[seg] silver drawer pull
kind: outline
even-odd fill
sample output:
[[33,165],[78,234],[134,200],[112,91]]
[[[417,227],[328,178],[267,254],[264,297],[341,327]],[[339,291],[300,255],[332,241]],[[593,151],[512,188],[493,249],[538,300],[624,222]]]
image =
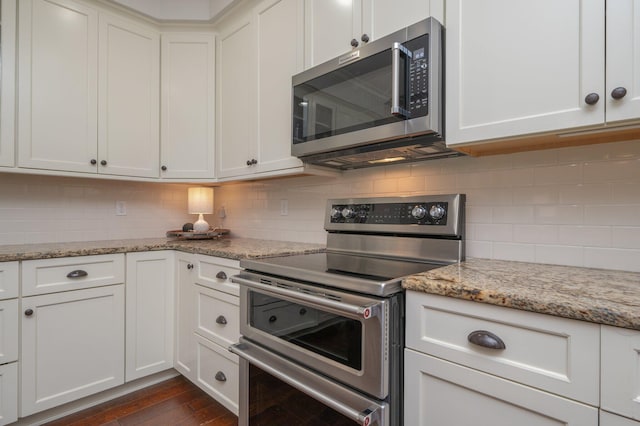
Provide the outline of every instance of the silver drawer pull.
[[227,278],[227,276],[225,272],[224,271],[220,271],[216,274],[216,278],[223,280],[226,280]]
[[483,330],[477,330],[470,333],[467,338],[470,343],[483,347],[491,349],[502,350],[506,349],[506,346],[502,339],[493,333]]
[[227,380],[226,376],[222,371],[218,371],[215,376],[215,379],[218,381],[222,382],[226,382]]
[[88,274],[86,271],[82,270],[74,270],[67,274],[67,278],[80,278],[88,276]]
[[215,321],[216,323],[222,325],[226,325],[227,323],[227,322],[226,318],[222,315],[221,315],[217,317]]

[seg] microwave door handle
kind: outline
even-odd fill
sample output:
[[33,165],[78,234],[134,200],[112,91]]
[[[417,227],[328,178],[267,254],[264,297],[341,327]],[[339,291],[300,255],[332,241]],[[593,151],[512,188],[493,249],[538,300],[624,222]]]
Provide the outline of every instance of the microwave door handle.
[[354,315],[366,319],[372,318],[378,316],[381,312],[381,303],[374,303],[369,305],[361,306],[344,303],[287,289],[260,283],[235,276],[231,277],[232,282],[250,287],[256,289],[261,290],[300,301],[308,302],[317,306],[329,308]]
[[410,112],[406,109],[406,105],[400,105],[400,99],[401,85],[406,85],[406,75],[401,75],[400,68],[400,63],[402,60],[401,54],[404,54],[408,58],[412,58],[412,53],[400,43],[394,42],[391,50],[392,56],[392,72],[391,111],[392,115],[408,118]]
[[248,353],[245,348],[248,344],[242,343],[229,346],[228,350],[238,356],[278,379],[307,394],[334,410],[361,425],[369,425],[380,420],[380,407],[372,404],[364,410],[360,411],[345,404],[337,398],[317,389],[285,372],[275,368],[268,363]]

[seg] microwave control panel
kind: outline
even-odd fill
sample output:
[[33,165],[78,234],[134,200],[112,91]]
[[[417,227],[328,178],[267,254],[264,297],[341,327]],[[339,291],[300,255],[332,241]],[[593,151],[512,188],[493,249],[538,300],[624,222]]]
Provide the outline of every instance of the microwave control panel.
[[369,224],[400,225],[447,225],[448,202],[426,202],[424,203],[394,203],[372,204],[333,204],[330,213],[330,223]]
[[412,118],[428,115],[429,89],[429,80],[428,76],[429,72],[429,65],[428,61],[429,55],[428,49],[429,35],[424,35],[415,39],[405,42],[404,46],[412,53],[412,57],[408,60],[409,64],[409,73],[408,86],[409,102],[408,109]]

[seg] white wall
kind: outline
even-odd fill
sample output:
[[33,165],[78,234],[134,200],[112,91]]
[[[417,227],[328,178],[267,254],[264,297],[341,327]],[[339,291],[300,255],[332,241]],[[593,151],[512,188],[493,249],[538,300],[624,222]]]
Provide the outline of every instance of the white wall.
[[[178,229],[186,222],[195,220],[194,216],[187,215],[187,186],[164,184],[127,182],[0,173],[0,245],[131,238],[164,237],[167,230]],[[115,216],[115,201],[126,201],[127,216]]]
[[[227,218],[217,224],[230,228],[238,236],[324,243],[323,216],[326,198],[337,197],[387,196],[421,193],[467,193],[467,256],[640,271],[640,141],[634,141],[478,158],[466,157],[351,171],[338,178],[303,177],[223,186],[215,190],[215,201],[218,208],[225,206]],[[288,201],[288,216],[280,215],[281,199]]]

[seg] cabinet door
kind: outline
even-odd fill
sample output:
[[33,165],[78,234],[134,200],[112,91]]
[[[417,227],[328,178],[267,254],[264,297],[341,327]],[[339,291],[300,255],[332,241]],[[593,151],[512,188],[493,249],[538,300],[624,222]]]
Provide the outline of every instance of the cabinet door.
[[18,360],[18,300],[16,299],[0,301],[0,364],[16,361]]
[[291,76],[303,69],[303,38],[298,35],[303,33],[303,12],[302,3],[297,0],[267,0],[259,5],[254,16],[256,29],[258,52],[258,130],[257,134],[259,151],[259,156],[255,171],[264,172],[302,166],[302,162],[291,155],[292,123],[292,95]]
[[640,420],[640,331],[607,326],[602,326],[601,343],[602,358],[601,363],[601,409]]
[[126,312],[126,362],[125,378],[129,381],[168,369],[173,367],[174,337],[173,329],[174,325],[174,263],[173,252],[169,251],[127,253]]
[[14,423],[18,418],[18,363],[9,363],[11,364],[0,365],[0,424],[4,425]]
[[239,389],[239,360],[237,355],[230,353],[227,349],[199,336],[196,337],[198,368],[197,380],[196,384],[225,407],[237,415],[238,411]]
[[244,175],[252,173],[254,164],[250,160],[257,160],[255,120],[256,83],[255,68],[255,52],[249,48],[255,47],[253,28],[249,16],[244,16],[221,34],[218,43],[218,70],[217,74],[219,91],[217,113],[218,120],[216,126],[218,133],[217,142],[218,154],[217,173],[218,177],[227,177]]
[[195,331],[196,315],[195,306],[196,302],[194,290],[194,282],[197,275],[196,266],[193,255],[188,255],[181,253],[176,253],[176,270],[175,274],[176,280],[175,307],[176,305],[175,326],[175,369],[190,380],[196,383],[196,352]]
[[99,172],[105,174],[150,177],[159,177],[159,87],[160,49],[159,34],[154,30],[133,22],[114,16],[100,14],[100,48],[99,67],[100,71],[99,88]]
[[[606,2],[606,62],[607,66],[606,73],[606,118],[608,122],[640,118],[640,48],[640,0],[618,0]],[[615,99],[613,91],[617,88],[623,88],[627,91],[623,98]]]
[[445,425],[468,426],[484,425],[501,426],[561,426],[598,426],[598,409],[512,382],[436,358],[405,349],[405,413],[404,420],[406,425],[438,426]]
[[224,347],[237,343],[240,336],[239,329],[239,298],[234,296],[194,284],[196,299],[196,314],[197,318],[195,332],[200,335]]
[[600,410],[600,421],[599,426],[640,426],[640,422],[620,416],[608,413],[604,411]]
[[15,60],[16,36],[16,0],[2,0],[0,3],[0,39],[1,47],[0,76],[1,80],[0,87],[0,166],[15,166],[15,161],[14,157],[15,135],[14,121],[15,119],[15,87],[16,83],[15,76],[16,65]]
[[364,2],[364,16],[370,17],[370,24],[368,29],[364,21],[365,27],[362,32],[369,34],[371,40],[380,38],[431,16],[435,17],[440,23],[444,24],[444,0],[397,0],[393,1],[385,0],[372,0]]
[[305,67],[308,68],[332,59],[349,51],[352,47],[350,43],[354,39],[361,45],[363,11],[363,0],[305,0]]
[[27,416],[124,383],[124,284],[22,298],[21,331],[21,416]]
[[[500,138],[578,127],[603,124],[605,111],[604,74],[604,0],[582,0],[569,2],[516,0],[512,1],[488,0],[480,2],[473,0],[446,0],[446,95],[446,140],[449,145],[467,142]],[[585,98],[590,93],[598,94],[600,100],[593,105],[587,105]]]
[[91,160],[97,160],[97,66],[98,30],[97,11],[81,3],[70,0],[21,0],[19,10],[19,37],[18,134],[18,166],[23,167],[82,172],[96,172],[96,166]]
[[162,34],[161,52],[162,64],[161,137],[161,177],[166,178],[214,178],[214,145],[215,61],[215,39],[213,34],[183,33]]
[[0,300],[18,297],[19,291],[19,262],[0,262]]

